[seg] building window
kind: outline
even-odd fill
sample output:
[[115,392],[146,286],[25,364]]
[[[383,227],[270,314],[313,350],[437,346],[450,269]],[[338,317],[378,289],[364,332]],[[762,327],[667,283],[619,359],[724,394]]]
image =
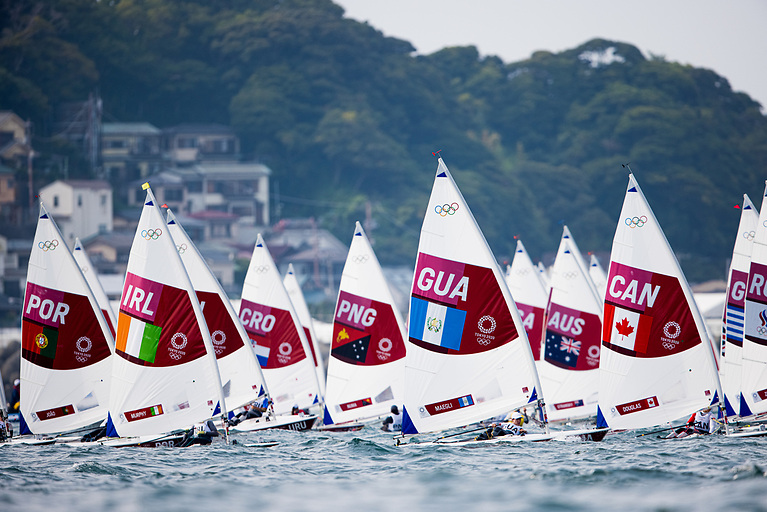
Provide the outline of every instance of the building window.
[[101,194],[100,198],[100,202],[101,206],[105,206],[107,203],[107,194],[103,193],[105,194]]
[[79,206],[77,207],[82,206],[82,195],[78,195],[78,200],[77,204]]
[[56,194],[53,198],[53,205],[54,207],[58,207],[59,205],[59,198]]
[[120,149],[126,147],[124,140],[109,140],[107,141],[106,142],[106,147],[110,149]]
[[197,139],[193,137],[180,137],[177,143],[177,147],[181,149],[192,148],[197,147]]
[[170,201],[179,202],[183,200],[183,191],[180,189],[164,189],[164,197],[165,201]]

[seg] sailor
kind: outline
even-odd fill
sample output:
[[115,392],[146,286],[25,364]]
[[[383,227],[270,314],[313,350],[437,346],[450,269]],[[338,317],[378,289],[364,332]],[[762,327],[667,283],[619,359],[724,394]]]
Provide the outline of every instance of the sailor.
[[255,404],[246,405],[243,410],[228,420],[229,426],[235,426],[241,422],[249,419],[256,418],[260,418],[267,409]]
[[716,420],[712,412],[711,407],[706,408],[697,412],[690,417],[685,425],[677,429],[665,437],[668,438],[683,438],[694,434],[703,435],[710,434],[715,430]]
[[13,385],[10,404],[8,402],[8,412],[18,412],[20,403],[20,379],[15,379]]
[[399,410],[397,405],[392,405],[390,409],[391,415],[384,419],[381,429],[385,431],[390,431],[390,432],[402,430],[402,415]]
[[524,420],[523,415],[518,411],[514,411],[510,417],[510,423],[506,424],[504,427],[508,434],[513,435],[525,435],[526,431],[522,427]]

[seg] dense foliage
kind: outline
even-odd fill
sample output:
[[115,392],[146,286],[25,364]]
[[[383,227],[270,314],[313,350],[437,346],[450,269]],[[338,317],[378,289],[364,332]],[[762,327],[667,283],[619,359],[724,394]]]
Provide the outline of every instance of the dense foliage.
[[722,276],[734,239],[742,192],[759,199],[767,161],[767,120],[749,97],[732,91],[726,79],[711,71],[645,57],[633,45],[596,39],[559,55],[540,51],[524,62],[506,63],[495,57],[481,57],[473,47],[448,48],[428,56],[415,56],[410,43],[386,37],[372,27],[343,17],[343,9],[326,0],[3,0],[0,11],[0,107],[32,119],[41,138],[57,103],[84,99],[93,91],[104,99],[105,120],[148,121],[162,128],[183,122],[218,122],[232,125],[240,135],[247,155],[267,162],[279,183],[283,216],[314,215],[343,240],[349,240],[354,222],[370,210],[377,226],[371,233],[382,262],[412,265],[418,231],[436,165],[431,152],[440,150],[500,260],[513,254],[514,235],[520,235],[535,258],[555,251],[563,222],[568,224],[583,250],[608,251],[628,176],[620,165],[629,162],[692,281]]

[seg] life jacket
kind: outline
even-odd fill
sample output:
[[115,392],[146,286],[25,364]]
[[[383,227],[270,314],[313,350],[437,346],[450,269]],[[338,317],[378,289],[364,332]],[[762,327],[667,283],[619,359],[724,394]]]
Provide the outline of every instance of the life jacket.
[[393,423],[388,427],[393,431],[401,431],[402,429],[402,413],[397,414],[391,413],[391,418],[393,419]]

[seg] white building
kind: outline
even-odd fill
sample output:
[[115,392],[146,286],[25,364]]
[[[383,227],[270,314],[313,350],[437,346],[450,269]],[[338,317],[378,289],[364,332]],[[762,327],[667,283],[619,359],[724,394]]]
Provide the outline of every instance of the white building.
[[111,232],[113,227],[112,187],[105,181],[96,180],[58,180],[40,189],[40,196],[46,208],[50,212],[62,233],[70,249],[74,246],[75,236],[84,239],[97,234]]

